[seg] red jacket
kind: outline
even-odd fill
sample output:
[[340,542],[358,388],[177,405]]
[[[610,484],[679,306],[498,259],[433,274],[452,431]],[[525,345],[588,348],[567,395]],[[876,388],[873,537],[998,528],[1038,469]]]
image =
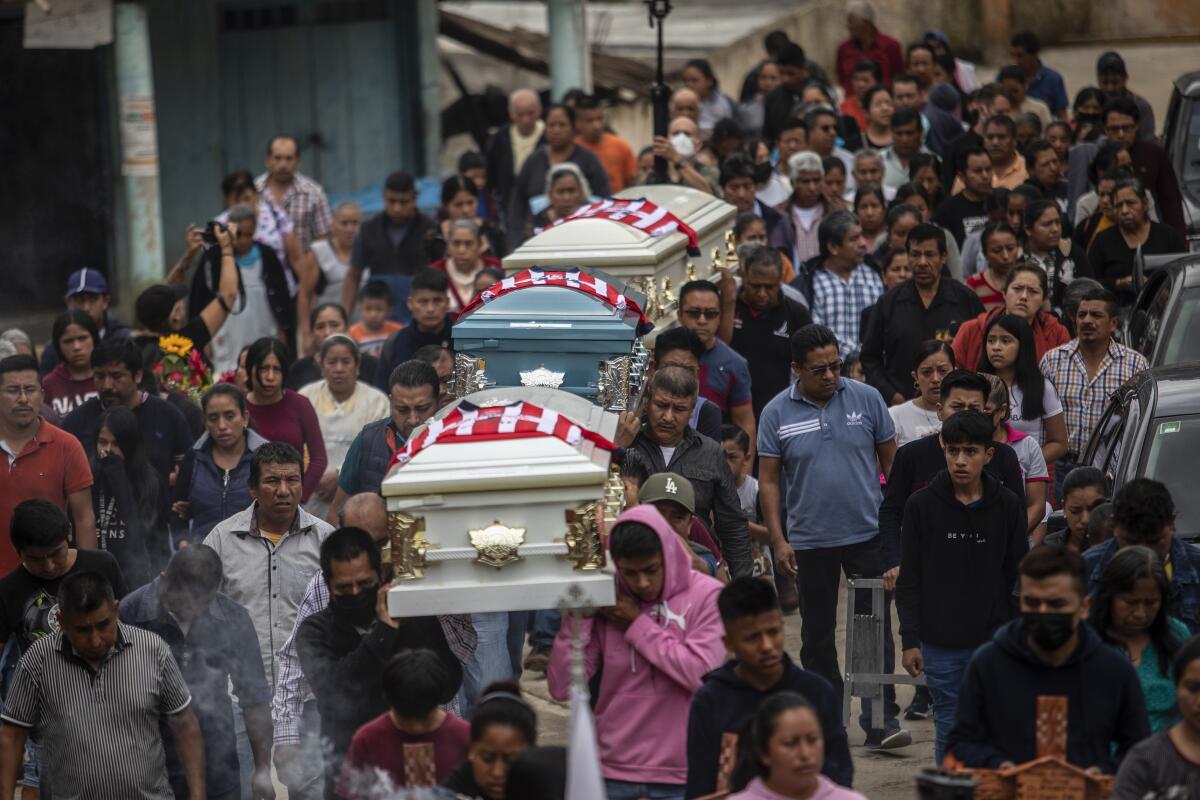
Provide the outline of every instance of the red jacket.
[[881,84],[887,86],[892,78],[904,72],[904,61],[901,47],[896,39],[876,30],[871,46],[864,48],[851,38],[839,44],[836,53],[836,64],[838,80],[848,96],[853,96],[852,76],[855,65],[865,59],[871,59],[879,65],[881,72]]
[[[952,345],[957,367],[970,370],[976,370],[982,350],[983,335],[988,323],[992,318],[1006,312],[1003,308],[996,308],[962,324],[955,335]],[[1039,361],[1047,351],[1070,341],[1071,337],[1067,328],[1050,312],[1044,311],[1038,314],[1033,326],[1036,355]]]

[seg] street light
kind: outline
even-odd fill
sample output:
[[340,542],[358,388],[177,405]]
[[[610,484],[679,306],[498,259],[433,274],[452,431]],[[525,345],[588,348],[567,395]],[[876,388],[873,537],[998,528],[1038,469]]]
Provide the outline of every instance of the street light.
[[[663,22],[672,9],[670,0],[644,0],[647,6],[650,27],[657,28],[656,61],[656,79],[651,88],[651,98],[653,110],[653,133],[655,137],[667,137],[669,122],[669,89],[664,78],[664,51]],[[653,182],[660,184],[669,182],[667,159],[656,155],[654,162],[654,173]]]

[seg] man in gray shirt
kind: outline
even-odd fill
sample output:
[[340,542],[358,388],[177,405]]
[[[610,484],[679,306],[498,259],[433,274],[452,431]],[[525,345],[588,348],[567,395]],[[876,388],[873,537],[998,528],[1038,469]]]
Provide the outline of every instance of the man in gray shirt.
[[96,573],[84,572],[69,575],[59,587],[57,617],[60,629],[36,641],[22,658],[14,674],[0,728],[0,796],[12,798],[23,759],[25,740],[35,730],[44,748],[42,794],[58,796],[89,800],[138,797],[150,800],[173,800],[158,721],[167,718],[186,774],[189,800],[206,800],[202,736],[185,681],[166,643],[157,635],[119,622],[113,588],[106,578]]

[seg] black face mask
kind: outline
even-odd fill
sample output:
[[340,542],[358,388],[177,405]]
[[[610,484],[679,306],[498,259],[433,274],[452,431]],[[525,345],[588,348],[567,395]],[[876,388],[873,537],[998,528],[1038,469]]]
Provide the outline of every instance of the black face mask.
[[769,161],[760,164],[756,164],[753,169],[753,179],[756,184],[764,184],[771,178],[773,167]]
[[355,595],[346,595],[332,596],[330,601],[336,612],[350,622],[362,624],[368,623],[375,614],[377,594],[379,588],[378,584],[372,587],[360,591]]
[[1023,618],[1025,629],[1035,644],[1040,648],[1046,651],[1056,651],[1069,641],[1075,630],[1074,613],[1024,613]]

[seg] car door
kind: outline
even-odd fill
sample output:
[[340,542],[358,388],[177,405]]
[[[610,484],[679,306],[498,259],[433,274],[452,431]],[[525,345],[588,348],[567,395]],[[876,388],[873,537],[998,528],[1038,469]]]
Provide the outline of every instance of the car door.
[[1158,365],[1154,351],[1161,337],[1171,296],[1173,271],[1164,270],[1156,274],[1151,275],[1131,312],[1127,338],[1130,347],[1143,354],[1152,366]]
[[1096,467],[1105,473],[1111,480],[1114,476],[1115,458],[1119,451],[1121,438],[1125,430],[1126,409],[1125,404],[1129,396],[1123,392],[1111,399],[1093,433],[1080,463]]

